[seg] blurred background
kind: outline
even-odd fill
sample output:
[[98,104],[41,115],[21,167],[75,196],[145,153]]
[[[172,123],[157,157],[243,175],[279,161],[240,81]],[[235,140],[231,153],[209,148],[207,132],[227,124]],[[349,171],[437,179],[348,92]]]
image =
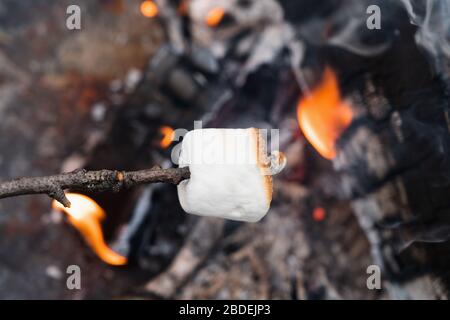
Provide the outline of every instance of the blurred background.
[[[0,200],[0,299],[447,299],[449,285],[450,249],[448,242],[450,222],[449,113],[450,3],[446,0],[411,1],[321,0],[70,0],[0,0],[0,180],[68,172],[79,168],[130,170],[149,168],[155,165],[171,167],[172,133],[177,128],[193,129],[195,121],[202,121],[204,127],[280,129],[280,147],[289,160],[286,169],[274,179],[274,198],[270,212],[260,223],[252,224],[186,215],[180,207],[174,185],[154,184],[119,193],[87,194],[67,213],[52,207],[52,200],[42,195]],[[68,290],[66,269],[73,264],[81,268],[81,290]],[[370,264],[381,269],[381,290],[370,290],[366,284]],[[74,222],[80,213],[102,227],[89,235]],[[67,21],[75,21],[79,7],[80,28],[68,29]]]

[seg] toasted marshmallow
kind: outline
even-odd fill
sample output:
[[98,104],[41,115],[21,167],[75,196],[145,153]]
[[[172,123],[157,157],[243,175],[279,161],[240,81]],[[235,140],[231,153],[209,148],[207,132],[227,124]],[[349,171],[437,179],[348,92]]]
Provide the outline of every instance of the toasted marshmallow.
[[[268,212],[272,198],[272,172],[280,172],[285,163],[285,157],[278,152],[269,157],[266,153],[266,141],[259,129],[252,128],[248,129],[199,129],[188,132],[184,137],[181,148],[179,167],[189,167],[191,174],[190,179],[181,182],[178,186],[178,194],[182,208],[187,212],[192,214],[225,218],[235,220],[253,222],[259,221]],[[274,157],[278,159],[277,166],[274,166]]]

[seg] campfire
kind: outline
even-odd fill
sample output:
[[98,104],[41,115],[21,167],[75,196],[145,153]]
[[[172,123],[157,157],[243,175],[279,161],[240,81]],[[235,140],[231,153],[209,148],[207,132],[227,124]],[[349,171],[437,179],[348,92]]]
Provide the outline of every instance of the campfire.
[[[251,0],[77,0],[72,3],[80,9],[81,25],[70,29],[66,2],[21,5],[12,1],[0,5],[0,211],[0,258],[2,262],[0,298],[100,299],[448,299],[450,259],[449,180],[450,126],[449,103],[450,74],[449,24],[450,2],[438,0],[411,1]],[[83,287],[72,291],[65,286],[66,269],[75,265],[81,269]],[[380,270],[380,283],[370,284],[371,270]],[[29,11],[39,12],[40,19],[29,18]]]

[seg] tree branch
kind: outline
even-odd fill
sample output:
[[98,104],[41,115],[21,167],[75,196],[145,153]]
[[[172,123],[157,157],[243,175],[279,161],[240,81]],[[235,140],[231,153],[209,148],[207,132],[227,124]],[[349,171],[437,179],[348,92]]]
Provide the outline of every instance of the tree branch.
[[70,207],[70,202],[65,195],[64,190],[67,189],[74,191],[87,192],[118,191],[139,185],[151,183],[162,182],[178,185],[181,181],[190,178],[190,172],[188,167],[164,169],[158,166],[151,169],[130,172],[111,170],[87,171],[83,169],[57,175],[42,177],[28,177],[15,179],[10,181],[0,182],[0,199],[10,197],[29,194],[46,194],[61,203],[66,207]]

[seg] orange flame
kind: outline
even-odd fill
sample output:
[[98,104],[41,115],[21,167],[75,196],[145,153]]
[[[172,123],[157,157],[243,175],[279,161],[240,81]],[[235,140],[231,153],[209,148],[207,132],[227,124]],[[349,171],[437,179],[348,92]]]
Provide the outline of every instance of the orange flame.
[[127,264],[127,258],[120,255],[113,251],[106,245],[100,223],[106,216],[104,210],[93,200],[85,195],[73,193],[67,193],[66,196],[71,203],[71,207],[67,208],[57,201],[53,200],[51,208],[63,211],[68,215],[69,221],[81,234],[86,242],[101,259],[108,264],[117,266]]
[[162,136],[162,138],[159,143],[161,148],[165,149],[169,147],[171,144],[173,140],[174,136],[174,131],[171,127],[167,126],[161,126],[159,130]]
[[152,18],[157,16],[159,11],[157,6],[154,2],[150,0],[145,0],[147,1],[143,1],[140,6],[140,10],[141,12],[145,17]]
[[222,20],[225,14],[225,10],[222,8],[218,7],[209,11],[205,19],[206,24],[211,27],[215,27],[219,25],[219,24]]
[[321,83],[309,94],[300,100],[297,107],[297,115],[300,127],[307,139],[322,156],[328,159],[334,158],[336,154],[335,143],[343,131],[350,125],[353,115],[350,105],[341,99],[336,76],[330,68],[326,68]]

